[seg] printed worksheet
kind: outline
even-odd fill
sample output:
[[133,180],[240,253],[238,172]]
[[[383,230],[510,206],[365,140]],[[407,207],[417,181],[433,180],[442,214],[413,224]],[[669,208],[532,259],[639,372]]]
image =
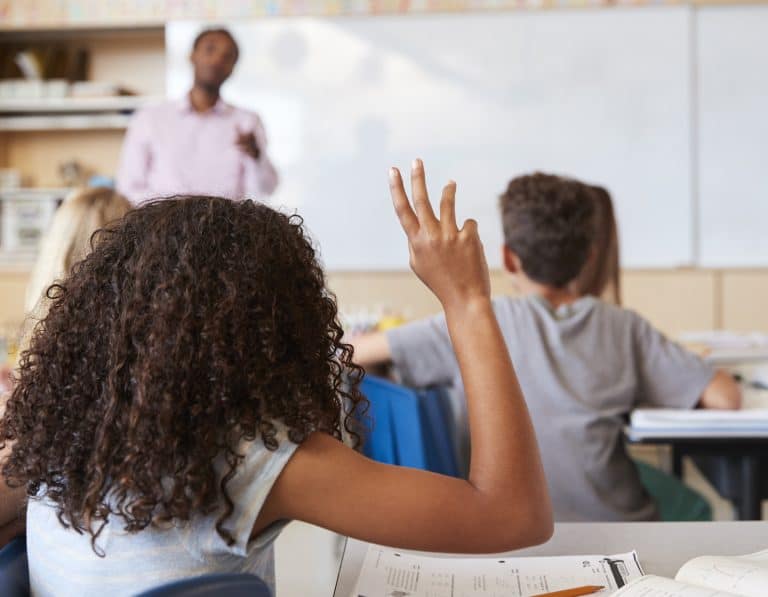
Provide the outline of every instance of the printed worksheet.
[[349,597],[525,597],[548,592],[588,585],[604,586],[603,590],[594,595],[605,597],[643,574],[636,552],[610,556],[597,555],[544,557],[432,557],[413,554],[371,544],[368,549],[354,593]]

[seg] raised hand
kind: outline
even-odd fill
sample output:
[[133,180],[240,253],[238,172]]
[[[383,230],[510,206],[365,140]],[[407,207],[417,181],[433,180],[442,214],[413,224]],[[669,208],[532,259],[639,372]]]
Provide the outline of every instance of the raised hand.
[[256,160],[260,159],[261,150],[256,139],[255,135],[252,131],[243,133],[243,132],[238,131],[236,139],[236,144],[240,150]]
[[459,229],[456,222],[455,207],[456,183],[451,181],[444,187],[440,204],[440,220],[436,217],[430,203],[427,191],[423,163],[416,159],[412,165],[411,182],[412,206],[406,193],[400,173],[395,167],[390,170],[390,189],[395,210],[408,239],[411,267],[418,277],[431,289],[446,310],[470,302],[475,299],[490,300],[490,286],[489,275],[482,245],[478,234],[476,221],[469,219]]

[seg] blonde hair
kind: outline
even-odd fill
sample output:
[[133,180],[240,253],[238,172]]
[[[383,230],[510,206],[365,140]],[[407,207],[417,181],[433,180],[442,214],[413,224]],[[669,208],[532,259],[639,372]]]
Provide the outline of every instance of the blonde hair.
[[91,248],[91,238],[96,231],[109,223],[122,217],[132,206],[128,200],[110,188],[102,187],[95,187],[75,191],[67,197],[55,213],[50,227],[40,245],[38,257],[27,288],[25,304],[25,311],[37,319],[44,317],[45,301],[41,300],[51,284],[67,275],[74,264],[86,256]]
[[590,186],[589,189],[593,197],[595,209],[594,223],[595,229],[595,234],[593,242],[593,253],[578,277],[576,283],[579,294],[596,296],[616,305],[622,305],[620,278],[620,262],[618,228],[611,196],[607,190],[598,186]]

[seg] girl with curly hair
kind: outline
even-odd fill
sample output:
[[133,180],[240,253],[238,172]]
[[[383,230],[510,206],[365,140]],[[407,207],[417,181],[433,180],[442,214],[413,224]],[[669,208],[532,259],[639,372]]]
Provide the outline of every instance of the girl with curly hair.
[[130,594],[176,579],[214,572],[252,572],[272,580],[272,543],[287,520],[298,519],[368,541],[409,548],[443,551],[494,552],[545,541],[552,532],[551,510],[533,429],[491,306],[487,268],[474,221],[456,227],[453,183],[444,188],[438,221],[429,204],[421,161],[413,167],[413,208],[396,169],[390,174],[394,206],[409,240],[412,269],[443,303],[467,387],[473,444],[471,472],[468,481],[372,462],[340,441],[344,430],[355,436],[351,418],[366,404],[355,385],[362,372],[352,361],[352,347],[343,342],[335,302],[300,221],[252,201],[234,202],[214,197],[181,197],[148,203],[97,235],[93,250],[65,280],[49,288],[50,309],[22,357],[16,386],[0,424],[0,439],[11,450],[1,469],[8,487],[24,487],[29,500],[27,511],[28,558],[34,594]]

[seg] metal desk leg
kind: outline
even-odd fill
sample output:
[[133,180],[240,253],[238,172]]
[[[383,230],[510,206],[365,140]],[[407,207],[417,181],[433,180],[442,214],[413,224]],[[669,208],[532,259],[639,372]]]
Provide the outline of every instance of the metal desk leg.
[[753,455],[744,455],[741,460],[741,465],[740,494],[734,505],[735,505],[739,520],[761,520],[762,509],[760,487],[760,465],[759,458]]
[[672,469],[673,475],[678,479],[682,480],[683,476],[683,467],[682,463],[683,459],[683,451],[679,447],[674,444],[671,445]]

